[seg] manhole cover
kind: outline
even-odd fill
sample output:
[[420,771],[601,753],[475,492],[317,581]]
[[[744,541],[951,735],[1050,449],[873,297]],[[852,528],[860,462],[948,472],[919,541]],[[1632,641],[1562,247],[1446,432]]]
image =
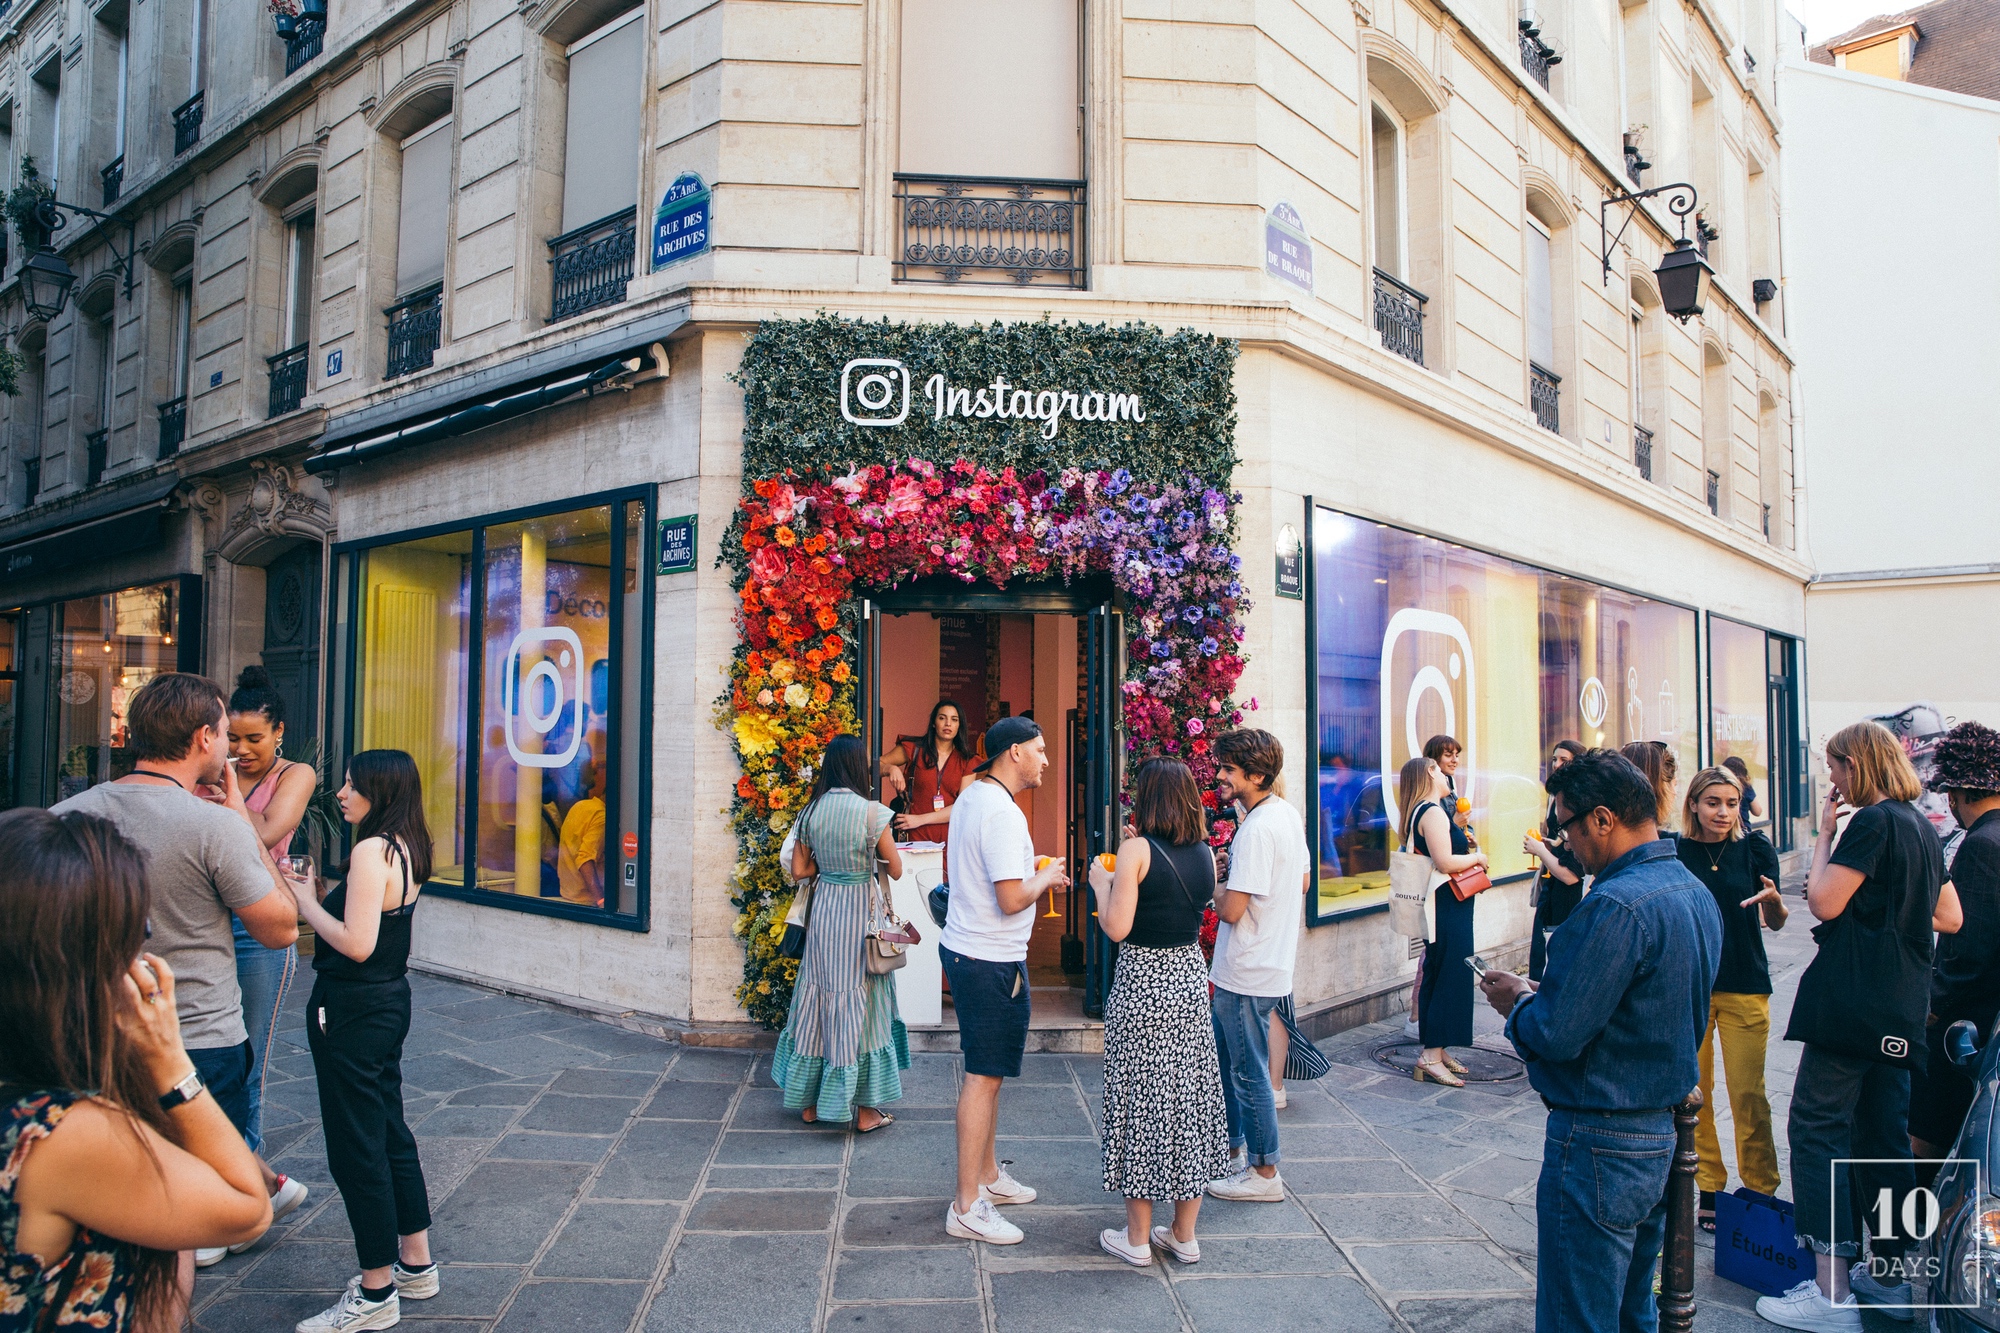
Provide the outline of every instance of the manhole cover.
[[[1468,1082],[1493,1083],[1516,1080],[1525,1077],[1525,1066],[1519,1058],[1510,1053],[1475,1046],[1470,1048],[1451,1048],[1450,1054],[1467,1068],[1467,1073],[1461,1076]],[[1422,1049],[1420,1042],[1404,1039],[1389,1039],[1374,1046],[1370,1052],[1377,1063],[1406,1075],[1412,1074]]]

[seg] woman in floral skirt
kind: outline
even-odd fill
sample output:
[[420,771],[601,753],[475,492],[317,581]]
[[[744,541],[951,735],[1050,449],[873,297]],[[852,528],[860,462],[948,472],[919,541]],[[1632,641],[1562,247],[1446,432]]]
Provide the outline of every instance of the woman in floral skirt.
[[870,789],[866,752],[859,737],[841,735],[827,746],[809,803],[798,819],[791,869],[795,878],[816,877],[804,949],[787,1019],[772,1064],[773,1079],[785,1092],[785,1107],[801,1111],[803,1121],[851,1122],[864,1134],[893,1122],[879,1107],[902,1098],[900,1071],[910,1066],[905,1027],[898,1017],[893,977],[866,972],[863,942],[879,907],[874,873],[878,857],[893,879],[902,875],[902,864],[891,827],[892,811],[864,794]]
[[[1133,835],[1121,844],[1111,877],[1095,862],[1090,875],[1098,896],[1100,927],[1121,946],[1104,1016],[1103,1183],[1126,1197],[1127,1226],[1100,1232],[1100,1247],[1132,1265],[1150,1264],[1152,1245],[1161,1246],[1183,1264],[1200,1260],[1195,1220],[1207,1185],[1229,1173],[1230,1149],[1218,1056],[1210,1013],[1207,966],[1198,943],[1205,908],[1215,894],[1215,861],[1206,843],[1201,794],[1189,768],[1177,759],[1154,758],[1141,765],[1134,784]],[[1151,1226],[1154,1199],[1174,1201],[1173,1226]]]

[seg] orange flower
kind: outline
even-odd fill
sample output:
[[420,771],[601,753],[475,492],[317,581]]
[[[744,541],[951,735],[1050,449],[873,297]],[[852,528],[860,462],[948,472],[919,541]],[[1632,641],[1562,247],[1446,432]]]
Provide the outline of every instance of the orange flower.
[[737,794],[744,799],[752,799],[756,794],[755,785],[749,777],[745,775],[740,777],[736,786]]
[[822,647],[825,653],[830,656],[838,655],[844,651],[844,644],[840,638],[830,634],[823,641]]
[[769,794],[769,803],[774,810],[782,810],[789,804],[790,794],[784,787],[774,787]]
[[846,661],[840,661],[833,666],[830,673],[833,680],[838,683],[845,683],[850,677],[852,673]]
[[832,564],[822,556],[811,560],[811,568],[817,573],[823,575],[831,574]]
[[780,526],[776,530],[774,535],[780,546],[789,547],[795,545],[798,539],[795,532],[788,526]]
[[815,622],[821,630],[832,630],[839,622],[839,615],[830,608],[822,608],[816,613]]
[[816,684],[813,691],[814,699],[823,705],[832,699],[832,691],[830,686],[823,681]]

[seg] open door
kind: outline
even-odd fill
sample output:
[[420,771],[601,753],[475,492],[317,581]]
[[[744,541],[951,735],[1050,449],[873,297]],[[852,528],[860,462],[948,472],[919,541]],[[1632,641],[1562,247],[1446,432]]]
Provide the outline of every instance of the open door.
[[[1123,743],[1119,683],[1123,674],[1123,619],[1107,604],[1096,607],[1085,616],[1085,750],[1083,818],[1087,857],[1115,850],[1119,842]],[[1100,930],[1094,893],[1085,886],[1084,952],[1085,956],[1083,1010],[1087,1017],[1100,1020],[1115,968],[1116,946]],[[1074,883],[1086,884],[1087,865],[1069,867]]]
[[878,794],[882,775],[873,770],[877,759],[885,750],[881,728],[880,609],[872,599],[863,599],[858,630],[859,643],[856,700],[860,735]]

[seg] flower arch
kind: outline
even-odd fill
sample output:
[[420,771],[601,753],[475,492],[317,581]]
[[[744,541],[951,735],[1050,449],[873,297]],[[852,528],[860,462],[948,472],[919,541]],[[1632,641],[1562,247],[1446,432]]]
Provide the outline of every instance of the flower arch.
[[[1012,450],[972,437],[947,450],[918,433],[920,450],[874,461],[798,466],[796,443],[768,473],[751,469],[772,442],[759,437],[759,396],[782,390],[792,364],[783,354],[803,326],[767,326],[752,343],[738,376],[746,385],[745,485],[723,552],[737,573],[739,641],[716,719],[731,737],[741,765],[729,815],[740,845],[731,889],[747,957],[737,1000],[767,1027],[782,1024],[797,964],[775,953],[792,892],[776,853],[807,792],[819,754],[833,737],[856,729],[857,598],[861,591],[941,575],[992,585],[1108,573],[1126,610],[1129,639],[1122,703],[1128,752],[1181,756],[1204,782],[1213,774],[1209,733],[1241,721],[1232,692],[1242,670],[1242,616],[1248,608],[1233,547],[1237,497],[1226,490],[1235,455],[1225,441],[1234,421],[1226,380],[1231,356],[1221,357],[1223,446],[1204,458],[1185,458],[1185,448],[1145,452],[1146,432],[1104,422],[1093,439],[1071,441],[1066,459],[1040,428],[1018,429]],[[862,330],[872,351],[888,333],[987,334],[1017,355],[1020,328],[1046,340],[1052,330],[1089,342],[1133,331],[1038,325],[938,331],[821,320],[803,325],[836,345],[810,360],[828,362]],[[873,438],[847,433],[848,459]],[[1229,345],[1183,333],[1205,352]],[[1095,444],[1102,458],[1094,466],[1079,456]]]

